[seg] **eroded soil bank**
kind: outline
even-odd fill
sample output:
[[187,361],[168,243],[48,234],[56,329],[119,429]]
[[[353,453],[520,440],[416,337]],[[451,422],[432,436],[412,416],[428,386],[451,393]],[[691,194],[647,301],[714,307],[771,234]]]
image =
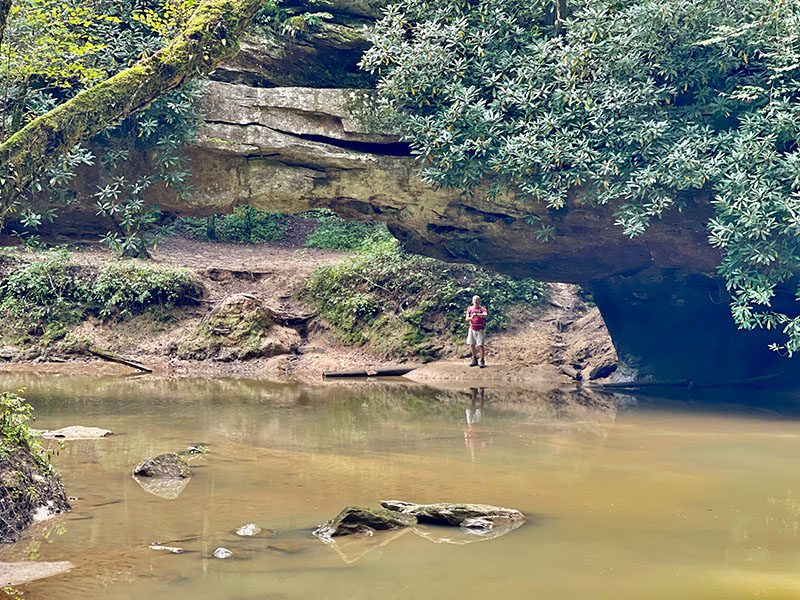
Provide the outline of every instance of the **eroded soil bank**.
[[[409,376],[418,381],[437,383],[479,381],[540,383],[549,386],[583,380],[616,363],[614,350],[597,309],[579,297],[573,285],[551,284],[548,302],[537,307],[513,309],[509,330],[488,337],[487,369],[470,369],[467,365],[468,348],[457,340],[444,343],[442,359],[422,366],[412,357],[389,357],[344,344],[331,326],[299,292],[316,267],[336,264],[348,258],[349,253],[266,244],[252,245],[210,243],[174,237],[162,242],[152,254],[156,264],[188,268],[203,286],[203,294],[196,305],[176,308],[157,318],[150,313],[121,320],[88,318],[73,332],[83,347],[98,347],[151,368],[158,375],[259,378],[282,381],[321,382],[324,371],[379,368],[398,363],[419,367]],[[58,346],[26,348],[6,332],[0,352],[0,369],[70,372],[130,373],[131,368],[102,362],[84,350],[64,352]],[[73,250],[71,260],[81,268],[96,268],[112,258],[108,250],[91,244]],[[36,255],[15,249],[12,256],[22,264]],[[251,322],[239,323],[244,312],[252,316]]]

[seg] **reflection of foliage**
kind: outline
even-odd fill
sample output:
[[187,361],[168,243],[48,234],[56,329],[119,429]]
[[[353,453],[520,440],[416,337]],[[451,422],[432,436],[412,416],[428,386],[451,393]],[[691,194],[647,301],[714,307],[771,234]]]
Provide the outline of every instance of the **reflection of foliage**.
[[[794,289],[800,268],[800,189],[798,141],[800,137],[800,2],[765,0],[648,0],[644,1],[588,0],[581,2],[489,0],[478,3],[443,0],[402,0],[392,5],[370,35],[372,46],[362,64],[381,77],[378,87],[380,102],[393,124],[410,142],[434,184],[476,191],[482,182],[494,181],[492,193],[505,192],[558,209],[577,194],[583,202],[616,203],[619,226],[626,235],[637,236],[665,212],[709,195],[716,214],[709,222],[710,242],[725,254],[719,269],[732,294],[732,315],[740,328],[782,329],[786,341],[774,348],[792,353],[800,348],[800,317],[771,308],[776,285],[788,282]],[[568,6],[568,19],[552,8]]]
[[[136,0],[129,2],[98,0],[88,3],[71,0],[21,0],[15,3],[7,27],[5,43],[0,46],[0,82],[4,87],[0,108],[0,139],[7,137],[22,127],[28,120],[53,108],[87,87],[133,64],[137,59],[156,52],[187,19],[198,0]],[[105,238],[114,247],[128,255],[144,255],[143,229],[153,218],[139,196],[143,190],[156,182],[175,187],[180,194],[188,191],[185,182],[188,175],[181,149],[197,128],[192,102],[199,88],[193,83],[160,99],[143,111],[108,129],[95,140],[102,167],[103,182],[98,190],[98,212],[111,218],[117,228]],[[76,147],[66,158],[47,170],[35,181],[22,199],[6,209],[6,214],[19,213],[18,230],[22,233],[30,232],[43,222],[52,218],[52,214],[31,209],[33,196],[48,192],[58,202],[73,202],[76,195],[67,190],[78,165],[95,163],[94,155],[85,148]],[[118,171],[134,149],[150,149],[155,173],[144,178],[132,179]]]

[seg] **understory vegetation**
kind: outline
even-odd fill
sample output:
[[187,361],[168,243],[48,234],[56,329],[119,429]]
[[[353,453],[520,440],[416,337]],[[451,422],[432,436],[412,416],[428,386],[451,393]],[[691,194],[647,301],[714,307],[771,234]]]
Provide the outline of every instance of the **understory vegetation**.
[[364,245],[392,238],[384,225],[370,222],[357,222],[344,220],[331,211],[320,209],[292,215],[263,211],[247,205],[237,206],[230,214],[209,216],[204,218],[192,217],[178,218],[170,225],[161,229],[161,233],[168,235],[175,234],[198,240],[253,244],[271,242],[286,242],[292,245],[300,245],[311,248],[348,251],[361,249]]
[[389,357],[416,356],[424,360],[437,358],[465,335],[468,328],[463,314],[473,295],[478,294],[491,313],[486,326],[489,332],[503,331],[510,326],[509,312],[515,308],[535,307],[546,299],[546,285],[531,279],[511,279],[471,265],[453,264],[404,252],[395,240],[383,239],[365,245],[357,255],[337,265],[318,268],[308,282],[303,294],[310,300],[347,345],[367,345],[373,350]]
[[89,316],[95,316],[105,320],[125,318],[148,311],[160,318],[174,307],[196,302],[202,294],[202,287],[188,270],[138,262],[108,262],[98,269],[72,264],[68,251],[61,249],[44,253],[24,266],[15,262],[3,265],[4,272],[0,280],[0,311],[5,323],[5,333],[15,335],[18,343],[37,343],[47,346],[67,338],[71,327]]

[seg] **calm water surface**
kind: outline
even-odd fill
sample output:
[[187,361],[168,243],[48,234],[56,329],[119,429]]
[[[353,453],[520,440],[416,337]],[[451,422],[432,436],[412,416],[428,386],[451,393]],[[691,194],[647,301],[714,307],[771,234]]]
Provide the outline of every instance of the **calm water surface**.
[[[800,598],[800,420],[797,413],[741,407],[748,397],[725,399],[731,404],[649,400],[565,391],[547,393],[490,387],[481,395],[387,383],[338,388],[304,388],[256,382],[7,376],[1,379],[4,390],[26,387],[41,429],[80,424],[111,428],[117,435],[101,440],[67,442],[55,458],[69,494],[78,497],[72,513],[37,526],[18,544],[0,547],[0,560],[71,560],[76,567],[69,573],[21,586],[25,598],[181,599],[536,598],[551,599]],[[380,499],[484,502],[518,508],[531,516],[525,526],[493,540],[457,535],[443,542],[450,530],[405,531],[328,547],[308,532],[349,504],[374,505]],[[195,474],[177,498],[169,500],[147,492],[129,475],[134,464],[148,456],[182,449],[195,442],[207,443],[211,452],[192,461]],[[273,533],[248,539],[234,536],[233,529],[252,521]],[[148,549],[151,542],[182,546],[187,552],[173,556]],[[218,545],[232,550],[235,557],[223,561],[210,557]]]

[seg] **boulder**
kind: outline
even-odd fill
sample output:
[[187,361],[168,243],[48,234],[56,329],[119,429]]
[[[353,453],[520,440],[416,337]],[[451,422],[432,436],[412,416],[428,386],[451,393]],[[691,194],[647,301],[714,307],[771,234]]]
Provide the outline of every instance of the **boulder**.
[[199,324],[178,347],[177,356],[182,359],[231,361],[262,357],[269,357],[295,352],[302,342],[296,330],[276,324],[272,316],[274,312],[263,306],[259,299],[249,294],[233,294],[220,302]]
[[316,536],[324,539],[355,534],[371,535],[377,530],[392,530],[415,525],[417,521],[416,517],[411,515],[384,508],[351,507],[345,508],[333,519],[322,525],[313,532]]
[[191,469],[188,463],[176,453],[166,453],[155,457],[146,459],[137,465],[133,471],[133,476],[157,478],[184,479],[191,476]]
[[54,430],[46,430],[34,432],[40,435],[45,439],[83,440],[84,439],[97,439],[106,437],[112,435],[112,431],[96,427],[89,427],[77,425],[78,426],[70,426]]
[[219,559],[225,559],[229,558],[234,555],[231,551],[223,547],[219,547],[214,551],[213,556]]
[[418,522],[442,525],[458,526],[466,528],[487,529],[493,529],[497,527],[507,527],[515,523],[521,523],[525,521],[525,517],[519,510],[482,504],[441,503],[427,504],[417,504],[403,501],[389,500],[380,502],[381,506],[391,511],[414,516]]

